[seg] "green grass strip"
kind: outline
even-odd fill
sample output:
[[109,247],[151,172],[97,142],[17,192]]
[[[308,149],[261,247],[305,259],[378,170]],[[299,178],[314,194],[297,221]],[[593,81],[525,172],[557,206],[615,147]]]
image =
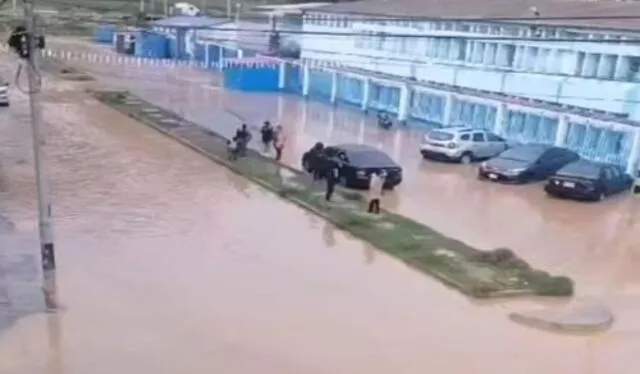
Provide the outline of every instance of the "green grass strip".
[[359,193],[339,188],[332,204],[328,205],[323,199],[323,186],[312,182],[307,174],[250,150],[248,157],[235,161],[228,161],[226,139],[211,131],[181,118],[174,113],[155,106],[127,92],[92,92],[98,100],[199,152],[214,161],[274,192],[284,199],[295,203],[326,219],[338,227],[396,257],[412,267],[430,275],[465,294],[477,298],[535,295],[544,296],[571,296],[574,291],[574,283],[570,278],[563,276],[553,276],[543,271],[534,269],[508,249],[501,248],[490,251],[482,251],[442,234],[431,228],[407,217],[386,211],[378,215],[367,214],[363,196]]

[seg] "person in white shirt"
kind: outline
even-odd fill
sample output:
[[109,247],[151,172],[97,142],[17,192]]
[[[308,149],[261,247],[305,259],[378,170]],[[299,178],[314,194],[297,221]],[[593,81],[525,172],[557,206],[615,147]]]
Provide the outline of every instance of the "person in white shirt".
[[372,173],[370,177],[369,189],[368,194],[369,198],[368,211],[369,213],[380,214],[380,200],[382,196],[383,192],[383,188],[385,180],[385,176],[384,171],[380,173]]

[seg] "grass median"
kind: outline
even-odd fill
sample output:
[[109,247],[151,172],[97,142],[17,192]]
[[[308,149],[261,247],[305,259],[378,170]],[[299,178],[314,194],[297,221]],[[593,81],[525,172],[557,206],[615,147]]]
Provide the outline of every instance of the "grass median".
[[226,139],[219,135],[181,118],[175,114],[144,101],[127,92],[93,92],[94,96],[100,101],[196,150],[216,162],[276,193],[280,196],[305,208],[328,220],[340,228],[392,255],[413,267],[438,279],[445,284],[467,295],[478,298],[534,295],[545,296],[572,296],[575,284],[568,277],[551,275],[543,271],[534,269],[508,248],[500,248],[489,251],[483,251],[444,235],[427,226],[406,217],[386,211],[378,215],[367,214],[362,194],[339,188],[336,192],[334,200],[330,205],[325,202],[323,186],[314,182],[303,172],[279,163],[255,151],[249,151],[248,157],[233,161],[228,160]]

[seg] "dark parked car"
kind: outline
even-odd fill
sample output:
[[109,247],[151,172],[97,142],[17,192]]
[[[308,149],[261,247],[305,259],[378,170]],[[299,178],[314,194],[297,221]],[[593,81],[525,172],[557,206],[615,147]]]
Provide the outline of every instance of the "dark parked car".
[[[385,153],[375,148],[369,146],[356,144],[343,144],[345,145],[328,146],[323,149],[320,154],[321,162],[327,165],[338,165],[339,169],[340,182],[344,187],[361,188],[368,188],[370,175],[374,172],[378,172],[385,171],[387,175],[384,188],[391,189],[398,185],[402,182],[402,168],[397,164]],[[308,151],[302,158],[302,164],[304,169],[309,172],[313,172],[313,168],[318,167],[310,162],[311,158]]]
[[478,170],[478,177],[481,179],[486,179],[494,181],[518,183],[525,183],[531,181],[545,180],[546,179],[567,164],[580,159],[579,155],[572,151],[564,148],[544,145],[520,145],[507,150],[495,157],[481,164]]
[[614,165],[600,164],[584,160],[581,160],[571,163],[558,170],[549,180],[544,190],[550,195],[560,197],[584,200],[594,200],[599,201],[604,200],[607,196],[625,191],[630,191],[634,183],[634,179],[624,171],[621,167]]

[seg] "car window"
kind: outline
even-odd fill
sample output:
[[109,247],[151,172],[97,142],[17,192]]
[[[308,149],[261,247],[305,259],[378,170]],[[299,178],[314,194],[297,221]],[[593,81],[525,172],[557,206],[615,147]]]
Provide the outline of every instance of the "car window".
[[460,136],[460,140],[463,141],[469,141],[471,137],[470,134],[466,133]]
[[327,146],[324,150],[324,155],[327,157],[333,157],[337,155],[337,153],[338,153],[336,148],[328,147]]
[[613,175],[612,171],[610,167],[608,167],[604,169],[604,176],[606,180],[611,180],[613,179]]
[[484,142],[485,140],[485,138],[484,133],[480,132],[476,132],[474,133],[473,134],[473,141],[476,142]]
[[496,135],[491,133],[487,133],[487,140],[493,142],[503,142],[504,140],[504,139]]
[[440,131],[433,131],[428,134],[430,139],[438,141],[449,141],[453,139],[454,135],[448,132]]
[[618,168],[614,167],[610,167],[611,174],[613,178],[619,178],[621,176],[621,172]]

